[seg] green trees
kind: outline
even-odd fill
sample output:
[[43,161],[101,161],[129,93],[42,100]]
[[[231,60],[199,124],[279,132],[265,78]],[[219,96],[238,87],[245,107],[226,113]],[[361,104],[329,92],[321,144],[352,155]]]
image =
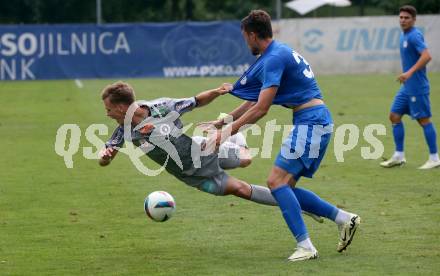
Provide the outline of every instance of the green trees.
[[[364,1],[372,5],[380,8],[384,10],[388,14],[397,14],[399,7],[407,4],[412,5],[416,8],[419,14],[426,14],[439,13],[440,9],[440,0],[372,0],[368,1]],[[352,1],[355,2],[361,2],[359,1]]]
[[[242,1],[230,0],[101,0],[103,22],[109,23],[126,22],[162,22],[191,20],[198,21],[242,19],[251,9],[261,8],[266,10],[275,17],[276,0],[248,0]],[[30,23],[35,24],[58,23],[96,23],[96,0],[0,0],[0,24],[11,24]],[[345,8],[336,8],[325,6],[312,13],[306,15],[306,17],[375,15],[392,14],[397,14],[398,9],[401,5],[408,4],[414,5],[420,14],[440,13],[440,0],[352,0],[352,6]],[[282,11],[283,18],[301,17],[296,13],[284,7]],[[284,3],[290,0],[280,0]]]

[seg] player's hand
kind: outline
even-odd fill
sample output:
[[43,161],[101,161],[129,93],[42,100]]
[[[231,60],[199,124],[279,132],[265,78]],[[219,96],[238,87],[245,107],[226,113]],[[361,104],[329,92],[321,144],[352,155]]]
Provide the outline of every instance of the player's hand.
[[105,148],[100,151],[99,155],[102,160],[106,160],[107,161],[111,160],[114,152],[114,149],[111,147],[107,147],[109,148]]
[[202,122],[198,123],[197,126],[200,129],[205,133],[216,130],[221,128],[224,124],[223,120],[213,120],[215,121]]
[[232,91],[233,87],[233,85],[229,83],[224,83],[218,88],[218,93],[219,91],[220,95],[222,95],[226,94]]
[[101,166],[105,166],[109,165],[116,154],[117,154],[118,150],[117,148],[107,147],[109,148],[105,148],[100,151],[99,156],[100,156],[99,163]]
[[410,78],[412,74],[410,72],[407,72],[403,73],[397,77],[397,82],[398,80],[401,84],[405,82]]

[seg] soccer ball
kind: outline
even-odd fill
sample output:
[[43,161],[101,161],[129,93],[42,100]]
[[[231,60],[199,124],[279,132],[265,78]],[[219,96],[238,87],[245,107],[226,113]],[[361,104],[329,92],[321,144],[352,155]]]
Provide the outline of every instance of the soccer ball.
[[176,208],[176,205],[173,197],[168,193],[164,191],[156,191],[151,193],[145,198],[144,205],[144,209],[147,215],[153,220],[157,222],[163,222],[170,219]]

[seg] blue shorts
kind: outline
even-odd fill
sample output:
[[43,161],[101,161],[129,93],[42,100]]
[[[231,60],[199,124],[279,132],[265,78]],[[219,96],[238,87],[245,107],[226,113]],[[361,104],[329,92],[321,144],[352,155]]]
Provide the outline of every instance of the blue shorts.
[[428,118],[432,117],[430,103],[429,94],[415,95],[408,95],[404,93],[404,88],[403,86],[398,92],[394,99],[391,109],[391,113],[396,113],[402,115],[406,114],[411,116],[412,119]]
[[293,128],[289,135],[283,143],[280,151],[275,161],[276,166],[288,172],[294,176],[296,181],[302,176],[311,178],[318,168],[323,158],[331,137],[333,130],[333,122],[329,111],[325,105],[320,105],[304,109],[294,113]]

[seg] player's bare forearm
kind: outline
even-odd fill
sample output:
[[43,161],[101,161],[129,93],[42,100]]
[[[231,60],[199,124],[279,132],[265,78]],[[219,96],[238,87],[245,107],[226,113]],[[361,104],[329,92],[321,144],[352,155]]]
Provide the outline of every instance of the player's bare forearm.
[[[241,117],[244,113],[252,107],[252,106],[256,104],[253,102],[246,101],[239,106],[228,114],[229,115],[232,117],[232,121],[235,120],[236,120]],[[209,122],[212,125],[216,128],[219,129],[223,126],[230,122],[231,121],[226,121],[226,118],[221,118],[223,119],[220,119]],[[229,117],[228,120],[230,119]]]
[[254,105],[257,104],[254,102],[246,101],[243,103],[235,109],[228,114],[231,115],[233,119],[233,120],[237,120],[239,118],[248,110]]
[[428,49],[425,49],[422,53],[420,57],[416,63],[407,71],[398,76],[397,80],[401,83],[403,83],[411,77],[414,73],[415,72],[425,67],[429,62],[432,59],[430,54],[429,53]]
[[197,103],[197,107],[201,107],[206,105],[210,103],[219,96],[222,95],[216,90],[218,89],[213,89],[211,90],[210,90],[202,92],[196,96]]
[[427,65],[431,60],[432,58],[428,50],[426,48],[422,53],[420,57],[416,63],[410,70],[413,72],[414,72],[421,69]]
[[201,107],[206,105],[210,103],[219,96],[223,95],[230,92],[230,87],[223,84],[223,85],[217,88],[209,90],[199,93],[196,97],[197,103],[197,107]]
[[231,131],[231,135],[236,134],[244,125],[256,123],[259,119],[265,116],[269,110],[272,104],[274,98],[277,92],[278,87],[274,86],[265,89],[260,92],[260,95],[257,103],[252,105],[252,107],[245,112],[241,117],[234,121],[232,125]]
[[231,135],[233,135],[240,131],[243,126],[255,123],[261,118],[265,116],[267,114],[268,110],[269,109],[263,109],[256,105],[252,107],[239,118],[233,122],[231,129]]

